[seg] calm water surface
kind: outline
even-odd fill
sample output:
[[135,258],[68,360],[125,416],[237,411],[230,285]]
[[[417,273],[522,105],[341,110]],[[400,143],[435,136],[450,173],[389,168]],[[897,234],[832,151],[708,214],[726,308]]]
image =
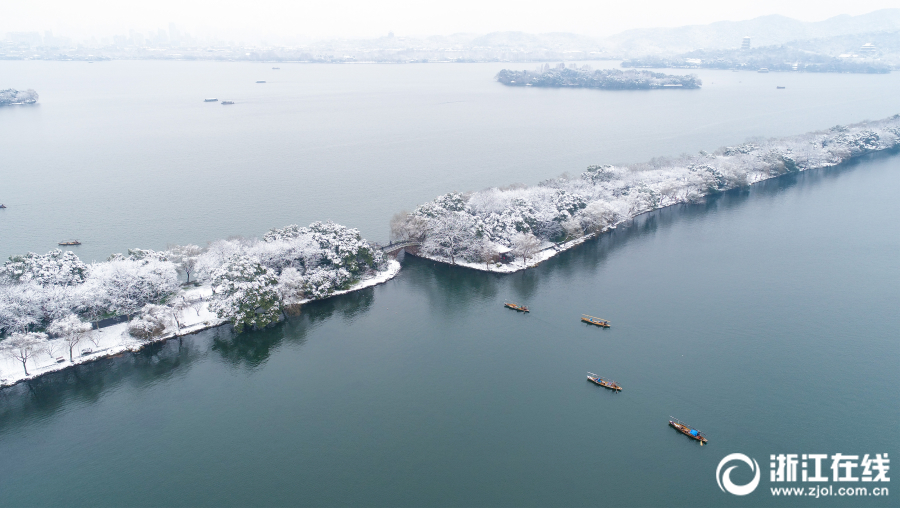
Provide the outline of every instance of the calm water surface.
[[[532,184],[565,172],[578,174],[589,164],[636,162],[743,142],[749,137],[790,135],[900,113],[900,75],[827,75],[700,70],[703,90],[621,91],[507,88],[492,79],[505,64],[354,65],[280,64],[281,71],[262,63],[168,62],[127,61],[95,62],[0,61],[0,85],[35,89],[41,94],[38,106],[0,109],[0,202],[9,206],[0,217],[0,258],[31,251],[46,252],[63,239],[80,238],[79,256],[92,261],[134,247],[160,249],[171,243],[204,243],[233,235],[257,236],[274,227],[330,219],[358,229],[370,240],[386,241],[390,216],[450,191],[467,191],[519,183]],[[203,102],[205,97],[235,100],[233,107]]]
[[[478,273],[407,257],[399,277],[382,286],[308,305],[303,315],[269,330],[236,336],[222,328],[0,390],[0,506],[191,506],[304,505],[462,506],[791,506],[892,505],[883,499],[772,500],[765,475],[758,491],[743,499],[725,494],[716,486],[715,467],[724,455],[738,451],[756,458],[766,474],[769,453],[900,453],[900,356],[899,157],[891,154],[828,170],[786,177],[695,205],[660,210],[526,272],[505,276]],[[103,125],[111,139],[79,133],[79,144],[58,136],[64,128],[46,118],[58,92],[69,109],[79,100],[72,80],[41,86],[42,107],[0,112],[4,147],[2,193],[11,188],[45,209],[3,218],[3,249],[43,250],[32,231],[60,233],[45,223],[54,217],[91,227],[105,251],[233,233],[255,234],[272,225],[331,216],[375,236],[393,211],[449,189],[536,180],[593,162],[631,160],[736,142],[752,134],[786,134],[867,117],[880,118],[900,109],[871,76],[827,76],[816,89],[805,75],[720,74],[734,81],[730,102],[711,84],[704,87],[715,107],[685,95],[643,95],[643,120],[629,118],[621,99],[569,90],[512,90],[477,84],[463,92],[484,101],[456,115],[429,114],[420,84],[449,92],[476,74],[495,73],[497,66],[283,66],[282,75],[365,73],[380,105],[390,72],[414,77],[381,115],[382,129],[298,123],[310,138],[268,139],[284,104],[247,84],[245,104],[206,108],[193,95],[241,99],[239,86],[222,92],[202,88],[194,79],[235,74],[241,65],[113,62],[72,68],[87,74],[128,68],[96,86],[145,87],[149,95],[109,94],[106,117],[82,102],[84,125]],[[179,110],[164,100],[154,105],[152,89],[175,86],[145,68],[156,64],[196,88],[182,108],[213,117],[207,141],[187,121],[169,120],[172,132],[157,131],[147,119]],[[741,96],[738,80],[796,79],[819,95],[763,100],[764,87]],[[333,77],[331,90],[308,76],[324,119],[331,105],[356,100],[360,85]],[[711,444],[701,447],[666,426],[670,414],[706,430]],[[584,381],[587,370],[613,377],[626,389],[614,395]],[[51,80],[42,62],[0,62],[0,69],[20,68]],[[578,323],[581,312],[609,318],[614,328],[601,331]],[[595,100],[618,109],[608,121],[590,119]],[[529,305],[534,312],[524,316],[501,307],[506,298]],[[325,174],[302,160],[344,160]],[[418,119],[419,142],[400,132],[408,118]],[[119,109],[130,104],[145,112],[128,120]],[[264,67],[245,66],[249,79],[262,79]],[[248,113],[253,104],[269,104],[270,114]]]

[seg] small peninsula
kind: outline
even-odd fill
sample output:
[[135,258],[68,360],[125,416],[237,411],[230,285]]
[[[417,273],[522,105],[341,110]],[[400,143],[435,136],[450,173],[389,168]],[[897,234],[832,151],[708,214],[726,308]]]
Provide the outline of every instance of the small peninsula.
[[867,121],[794,136],[752,141],[707,152],[670,158],[662,157],[640,164],[590,166],[579,177],[559,177],[528,187],[493,188],[471,193],[448,193],[418,207],[412,212],[399,212],[391,222],[392,240],[416,245],[408,250],[413,254],[432,260],[485,271],[506,273],[523,270],[605,232],[641,214],[672,205],[701,202],[706,196],[749,185],[786,174],[834,166],[868,154],[900,148],[900,114],[877,121]]
[[682,89],[698,89],[703,82],[695,75],[670,75],[642,70],[630,70],[608,69],[594,70],[588,65],[567,67],[563,64],[558,64],[554,69],[547,64],[533,71],[518,71],[502,69],[495,78],[501,83],[508,86],[565,87],[575,87],[614,90]]
[[32,89],[21,91],[11,88],[9,89],[0,90],[0,106],[33,104],[37,102],[39,97],[36,91]]

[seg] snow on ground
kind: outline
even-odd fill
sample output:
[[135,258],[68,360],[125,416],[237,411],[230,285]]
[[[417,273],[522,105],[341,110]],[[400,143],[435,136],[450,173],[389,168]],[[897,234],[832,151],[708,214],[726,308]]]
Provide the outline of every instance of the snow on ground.
[[[181,326],[177,330],[173,327],[168,328],[163,335],[153,341],[142,341],[129,335],[127,329],[128,323],[122,323],[89,332],[85,337],[73,350],[73,361],[69,360],[68,348],[62,339],[51,340],[53,355],[45,351],[39,352],[27,362],[28,372],[27,377],[20,361],[0,355],[0,387],[7,386],[79,364],[94,361],[129,351],[136,351],[153,342],[164,341],[174,337],[186,335],[226,324],[225,320],[220,319],[208,309],[208,300],[212,293],[210,286],[200,286],[183,290],[174,300],[199,301],[196,308],[171,309]],[[344,294],[386,282],[398,274],[401,266],[397,260],[390,260],[385,270],[372,277],[363,280],[354,285],[350,289],[336,292],[329,296]],[[306,303],[312,300],[304,300],[296,303]],[[57,358],[63,358],[62,362],[57,362]]]
[[[369,287],[384,283],[391,279],[399,273],[402,264],[395,260],[390,260],[386,269],[374,276],[360,281],[346,290],[337,291],[328,296],[329,297],[341,295]],[[303,299],[293,304],[303,304],[312,301],[312,299]]]

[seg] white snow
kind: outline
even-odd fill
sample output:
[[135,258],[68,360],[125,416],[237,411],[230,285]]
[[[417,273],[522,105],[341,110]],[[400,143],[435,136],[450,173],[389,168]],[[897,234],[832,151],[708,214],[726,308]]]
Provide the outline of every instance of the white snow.
[[[7,386],[79,364],[93,361],[128,351],[137,351],[151,343],[191,334],[210,328],[227,324],[226,320],[220,319],[208,309],[208,301],[213,291],[208,285],[182,290],[173,300],[194,301],[202,297],[203,301],[199,308],[199,312],[193,308],[174,309],[181,327],[176,330],[170,327],[162,336],[150,341],[142,341],[130,336],[127,330],[127,322],[92,331],[76,347],[73,352],[73,361],[69,361],[67,347],[61,338],[48,341],[55,344],[53,357],[42,351],[28,362],[28,375],[26,376],[21,363],[4,355],[0,355],[0,387]],[[384,283],[397,275],[401,267],[398,261],[390,260],[385,269],[368,278],[362,280],[348,289],[332,293],[329,297],[343,294]],[[294,302],[298,304],[309,303],[311,299]],[[63,362],[57,363],[55,357],[66,358]],[[82,350],[89,349],[93,350],[87,354],[81,354]]]
[[[365,278],[352,286],[348,289],[335,292],[325,298],[345,294],[362,289],[384,283],[391,279],[399,273],[402,264],[395,260],[389,260],[386,269],[369,278]],[[299,304],[303,304],[314,300],[311,299],[304,299],[292,303]]]
[[[520,260],[525,253],[529,254],[528,266],[532,266],[595,235],[644,213],[676,204],[698,202],[709,195],[743,187],[784,174],[837,165],[859,156],[900,146],[900,114],[882,120],[855,124],[789,137],[749,142],[708,153],[656,159],[646,163],[623,166],[591,166],[577,178],[563,177],[546,181],[531,187],[494,188],[472,193],[448,193],[420,206],[412,213],[392,222],[392,236],[397,240],[413,239],[421,244],[417,254],[430,259],[487,271],[510,272],[526,268]],[[496,245],[506,246],[516,257],[517,263],[490,266],[500,252]],[[532,257],[534,239],[541,242],[545,249]],[[546,246],[561,238],[577,239],[552,248]]]

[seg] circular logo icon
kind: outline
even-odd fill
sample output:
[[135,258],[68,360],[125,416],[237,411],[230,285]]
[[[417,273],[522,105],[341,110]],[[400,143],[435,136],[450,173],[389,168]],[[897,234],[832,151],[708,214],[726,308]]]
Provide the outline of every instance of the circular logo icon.
[[[718,465],[716,472],[716,476],[717,482],[721,490],[735,495],[742,496],[749,494],[755,490],[759,483],[760,479],[760,471],[758,463],[753,459],[741,453],[732,453],[723,458]],[[745,463],[750,467],[751,471],[755,471],[755,475],[752,481],[745,485],[735,485],[730,478],[730,474],[738,465],[733,465],[725,469],[724,473],[722,473],[723,466],[732,461],[740,461]]]

